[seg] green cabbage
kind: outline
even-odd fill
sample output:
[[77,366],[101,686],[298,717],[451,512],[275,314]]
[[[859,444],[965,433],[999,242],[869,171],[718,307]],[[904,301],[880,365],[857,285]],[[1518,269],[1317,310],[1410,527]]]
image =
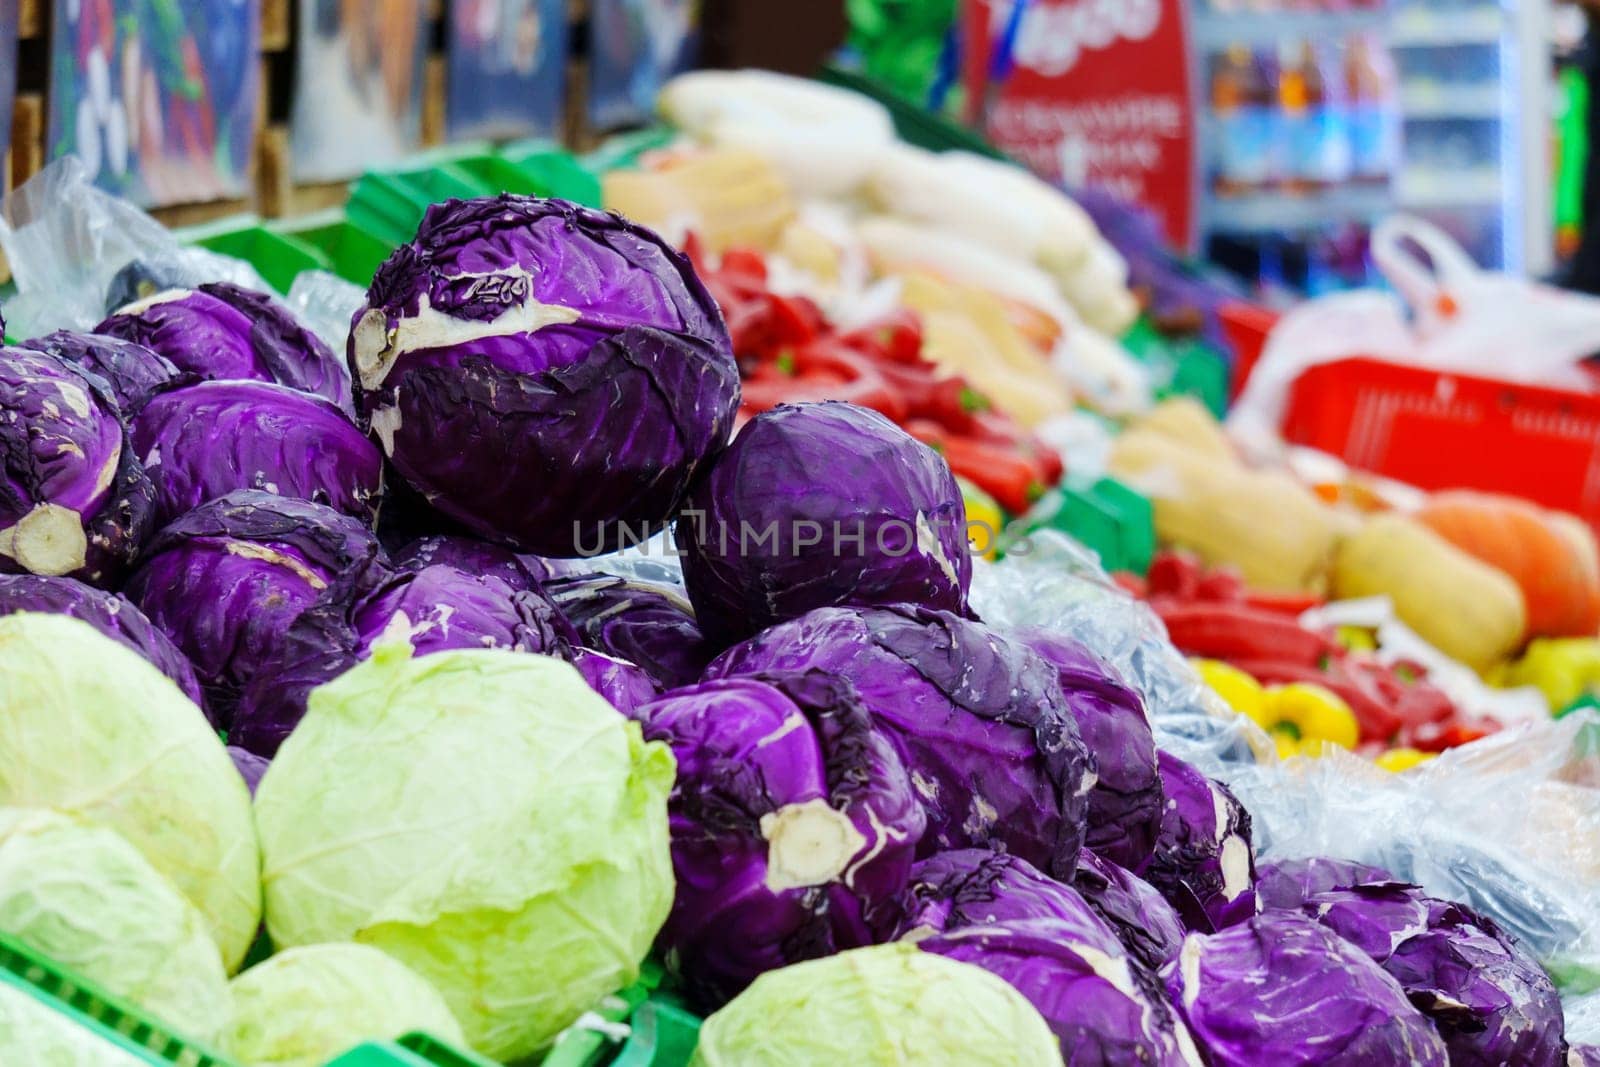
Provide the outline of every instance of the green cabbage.
[[222,1052],[247,1067],[322,1067],[337,1055],[364,1041],[390,1039],[415,1030],[456,1045],[465,1043],[459,1026],[437,990],[407,967],[378,950],[356,944],[340,943],[289,949],[244,972],[231,983],[237,1010],[219,1042]]
[[107,991],[143,1009],[178,1031],[208,1041],[227,1019],[230,1011],[227,980],[219,952],[202,915],[132,846],[113,830],[48,812],[20,809],[0,809],[0,930]]
[[851,1064],[857,1067],[1061,1067],[1059,1042],[1043,1018],[1012,985],[976,966],[922,951],[902,942],[859,949],[769,972],[704,1023],[691,1067],[784,1067],[797,1064]]
[[402,641],[378,646],[370,659],[311,693],[306,716],[284,744],[257,788],[256,817],[262,845],[268,930],[279,947],[352,939],[380,948],[413,968],[442,992],[473,1047],[499,1059],[517,1059],[537,1051],[603,996],[632,982],[674,895],[665,806],[675,765],[666,745],[644,742],[640,730],[593,692],[574,668],[550,657],[499,650],[445,651],[413,659]]
[[77,619],[55,614],[20,613],[0,620],[0,806],[50,808],[114,827],[193,903],[206,918],[229,972],[238,968],[259,928],[261,909],[258,855],[246,785],[201,711],[168,679],[139,655]]
[[146,1061],[111,1044],[107,1040],[21,989],[0,980],[0,1049],[4,1049],[6,1067],[147,1067]]

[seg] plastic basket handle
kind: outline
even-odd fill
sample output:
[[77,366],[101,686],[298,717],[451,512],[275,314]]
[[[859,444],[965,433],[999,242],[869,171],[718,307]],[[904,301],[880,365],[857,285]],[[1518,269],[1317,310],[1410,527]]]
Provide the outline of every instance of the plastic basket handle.
[[[1415,216],[1397,215],[1385,219],[1372,231],[1371,246],[1374,262],[1412,309],[1424,316],[1448,318],[1456,311],[1451,289],[1461,281],[1480,273],[1479,268],[1457,242],[1437,226]],[[1421,248],[1431,262],[1425,262],[1411,251],[1406,242]]]

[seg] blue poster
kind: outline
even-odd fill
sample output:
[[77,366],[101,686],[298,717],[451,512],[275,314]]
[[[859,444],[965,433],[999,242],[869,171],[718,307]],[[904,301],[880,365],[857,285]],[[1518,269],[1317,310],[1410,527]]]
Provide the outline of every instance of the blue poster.
[[591,125],[601,130],[642,123],[654,116],[656,95],[664,81],[692,65],[698,44],[698,0],[591,0],[591,37],[589,115]]
[[244,196],[248,192],[251,156],[259,117],[259,0],[54,0],[49,80],[48,157],[78,154],[97,184],[144,207]]
[[446,134],[453,139],[540,137],[559,137],[561,127],[568,39],[564,0],[453,0],[449,8]]

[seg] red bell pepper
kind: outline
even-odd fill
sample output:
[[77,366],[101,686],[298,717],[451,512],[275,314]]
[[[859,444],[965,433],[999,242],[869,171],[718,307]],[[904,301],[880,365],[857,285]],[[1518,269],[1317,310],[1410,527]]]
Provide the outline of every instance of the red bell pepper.
[[1302,663],[1268,659],[1238,659],[1230,661],[1234,666],[1255,678],[1264,685],[1282,685],[1296,683],[1307,683],[1319,685],[1334,693],[1346,702],[1357,721],[1361,742],[1386,745],[1396,737],[1404,724],[1391,705],[1369,685],[1348,677],[1331,662],[1327,667]]
[[906,406],[899,394],[893,390],[874,363],[866,357],[829,341],[819,341],[793,351],[788,359],[761,366],[746,377],[743,389],[742,404],[754,411],[764,411],[780,403],[825,400],[840,400],[871,408],[898,422],[906,417]]
[[1153,596],[1164,595],[1180,600],[1191,600],[1196,598],[1202,570],[1197,559],[1190,554],[1168,550],[1160,552],[1153,558],[1147,573],[1149,594]]
[[956,475],[966,478],[991,496],[1007,511],[1013,514],[1025,512],[1046,489],[1042,470],[1028,457],[1016,451],[948,433],[939,425],[928,420],[913,419],[907,421],[904,427],[910,435],[939,451]]
[[1305,628],[1284,616],[1243,605],[1224,602],[1183,602],[1155,596],[1150,603],[1164,623],[1173,644],[1186,654],[1232,662],[1240,660],[1265,660],[1319,667],[1330,660],[1338,651],[1338,645],[1328,636]]

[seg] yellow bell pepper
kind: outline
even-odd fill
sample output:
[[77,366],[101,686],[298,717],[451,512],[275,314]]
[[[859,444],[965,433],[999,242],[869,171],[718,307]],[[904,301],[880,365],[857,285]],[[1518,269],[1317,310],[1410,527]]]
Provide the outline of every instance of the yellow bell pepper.
[[1338,626],[1336,633],[1337,639],[1342,646],[1351,651],[1362,652],[1373,652],[1377,650],[1377,643],[1373,631],[1364,627],[1352,626]]
[[1562,639],[1537,639],[1531,642],[1522,658],[1508,666],[1497,682],[1507,686],[1533,685],[1543,693],[1553,713],[1564,710],[1590,691],[1600,689],[1600,641],[1592,638],[1566,638]]
[[988,559],[996,558],[1000,534],[1004,526],[1004,516],[997,502],[988,494],[965,479],[957,477],[957,481],[963,495],[968,525],[968,538],[972,551]]
[[1258,715],[1252,716],[1258,724],[1271,733],[1287,734],[1300,742],[1302,754],[1321,753],[1320,744],[1313,744],[1310,752],[1306,747],[1307,743],[1328,742],[1345,749],[1353,749],[1359,739],[1359,726],[1348,704],[1334,693],[1320,686],[1307,683],[1292,683],[1267,689]]
[[1388,750],[1376,758],[1375,762],[1378,767],[1393,773],[1400,773],[1436,758],[1436,754],[1423,752],[1413,748],[1401,747]]
[[1227,663],[1216,660],[1195,659],[1191,661],[1204,682],[1212,689],[1235,711],[1259,722],[1262,706],[1265,699],[1265,690],[1251,675]]

